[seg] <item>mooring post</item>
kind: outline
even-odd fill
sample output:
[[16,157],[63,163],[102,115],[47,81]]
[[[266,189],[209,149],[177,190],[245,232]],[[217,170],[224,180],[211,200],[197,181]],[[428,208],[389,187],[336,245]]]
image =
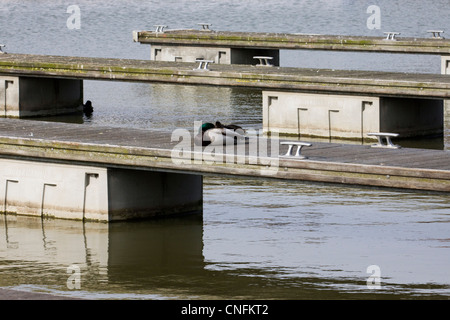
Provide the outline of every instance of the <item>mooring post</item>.
[[255,65],[258,66],[272,66],[274,65],[270,64],[268,60],[272,60],[273,58],[274,57],[266,56],[256,56],[252,57],[255,59],[259,59],[259,64]]
[[208,71],[209,71],[208,66],[209,63],[214,63],[214,61],[212,60],[197,59],[196,62],[199,62],[199,66],[193,70]]
[[164,33],[164,29],[168,27],[169,26],[163,25],[155,25],[153,26],[157,29],[155,29],[155,33]]
[[[400,135],[396,133],[384,133],[381,132],[377,133],[369,133],[366,135],[371,136],[376,136],[379,143],[371,145],[371,147],[376,148],[385,148],[396,149],[401,148],[401,147],[392,143],[391,138],[393,137],[397,137]],[[386,141],[386,144],[384,144],[383,139],[383,137]]]
[[398,32],[385,32],[383,33],[387,35],[387,36],[385,40],[389,40],[394,41],[396,40],[396,36],[402,34]]
[[440,34],[445,32],[442,30],[428,30],[427,32],[432,34],[432,38],[435,39],[444,39],[444,37],[440,36],[442,35]]
[[[304,146],[308,146],[309,147],[313,145],[310,143],[305,142],[287,141],[283,141],[285,142],[280,142],[281,145],[288,145],[288,149],[286,153],[282,156],[289,157],[294,157],[297,159],[307,159],[307,157],[302,155],[301,156],[301,151]],[[294,156],[293,152],[294,146],[297,146],[297,149]]]
[[199,24],[202,28],[200,29],[203,31],[213,31],[209,28],[213,25],[210,23],[198,23],[198,26]]

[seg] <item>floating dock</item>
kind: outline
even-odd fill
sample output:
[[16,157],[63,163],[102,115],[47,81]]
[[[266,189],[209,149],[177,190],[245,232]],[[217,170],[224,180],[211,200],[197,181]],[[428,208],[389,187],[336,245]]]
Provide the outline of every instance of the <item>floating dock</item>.
[[208,64],[208,70],[199,68],[199,63],[184,63],[142,60],[59,56],[16,54],[2,54],[0,58],[0,75],[5,76],[92,80],[155,82],[176,84],[225,86],[234,87],[246,87],[275,90],[290,90],[302,92],[353,94],[383,96],[427,98],[444,99],[450,98],[450,76],[437,74],[420,74],[370,71],[357,71],[303,68],[273,67],[260,67],[249,65],[230,65]]
[[24,117],[68,113],[79,109],[83,100],[83,80],[131,81],[189,85],[205,85],[255,88],[263,91],[263,127],[266,132],[277,130],[281,133],[294,135],[359,139],[366,137],[366,132],[396,132],[405,137],[424,136],[434,134],[442,134],[445,112],[443,101],[450,98],[450,76],[443,74],[419,74],[387,72],[292,68],[232,64],[216,64],[203,61],[198,63],[100,58],[12,54],[0,55],[0,114],[6,117]]
[[[373,148],[372,144],[360,145],[313,142],[310,147],[303,147],[302,154],[308,159],[301,159],[294,156],[285,156],[289,145],[279,143],[297,140],[276,140],[260,137],[251,140],[241,149],[234,150],[232,160],[226,159],[227,152],[218,148],[213,150],[195,146],[189,140],[180,151],[180,135],[169,132],[125,128],[105,127],[93,127],[84,125],[10,119],[0,119],[0,157],[5,158],[23,160],[32,160],[49,163],[69,163],[90,166],[113,167],[141,170],[151,170],[201,175],[208,174],[230,176],[243,176],[259,178],[273,178],[295,180],[409,189],[450,192],[450,151],[403,148],[396,149],[384,148]],[[181,131],[193,138],[194,129]],[[211,158],[211,151],[215,152],[216,158]],[[267,146],[266,150],[261,150],[261,145]],[[255,155],[251,150],[258,150]],[[259,144],[259,148],[253,144]]]
[[165,28],[160,28],[153,31],[133,31],[133,40],[142,44],[161,45],[194,46],[263,49],[306,50],[325,50],[371,52],[417,54],[450,55],[450,40],[444,38],[438,30],[430,30],[427,37],[418,38],[403,37],[400,32],[386,32],[384,37],[353,36],[341,35],[330,35],[291,33],[234,32],[230,31],[216,31],[208,28],[199,30],[194,29],[172,30]]

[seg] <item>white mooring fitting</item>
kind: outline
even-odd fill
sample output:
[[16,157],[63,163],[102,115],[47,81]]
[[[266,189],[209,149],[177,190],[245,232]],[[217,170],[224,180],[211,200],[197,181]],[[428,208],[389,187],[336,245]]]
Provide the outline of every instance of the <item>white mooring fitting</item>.
[[272,60],[273,58],[274,57],[266,56],[256,56],[252,57],[255,59],[259,59],[259,64],[255,65],[258,66],[272,66],[274,65],[270,64],[268,60]]
[[[307,159],[307,157],[302,155],[301,154],[301,150],[304,146],[308,146],[309,147],[313,145],[310,143],[303,142],[289,141],[283,141],[285,142],[280,142],[281,145],[287,145],[289,146],[287,152],[282,156],[293,157],[294,157],[298,159]],[[293,152],[294,146],[297,146],[297,149],[294,156]]]
[[168,27],[169,26],[163,25],[154,25],[155,29],[156,27],[155,32],[158,33],[164,33],[164,29]]
[[192,70],[194,70],[209,71],[208,66],[209,63],[214,63],[214,61],[212,60],[197,59],[196,62],[199,62],[199,66],[196,68]]
[[198,23],[198,26],[199,24],[202,28],[200,29],[203,31],[211,31],[210,27],[213,25],[209,23]]
[[[376,148],[386,148],[395,149],[402,148],[398,145],[396,145],[392,143],[391,138],[400,136],[396,133],[387,133],[379,132],[377,133],[369,133],[366,135],[371,136],[376,136],[378,140],[378,143],[376,144],[371,145],[371,147]],[[383,143],[383,139],[385,139],[386,143],[386,144]]]
[[432,38],[435,39],[444,39],[444,37],[440,36],[442,35],[440,34],[445,32],[442,30],[428,30],[427,32],[432,34]]
[[388,36],[384,39],[387,40],[395,41],[396,40],[396,36],[402,34],[398,32],[385,32],[383,33],[387,35]]
[[7,46],[3,44],[0,44],[0,54],[3,54],[7,52],[4,52],[2,48]]

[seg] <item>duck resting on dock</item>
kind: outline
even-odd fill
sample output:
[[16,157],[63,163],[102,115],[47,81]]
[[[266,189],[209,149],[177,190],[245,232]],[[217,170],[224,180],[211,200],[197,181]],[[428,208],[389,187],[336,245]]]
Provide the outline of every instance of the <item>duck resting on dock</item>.
[[91,101],[89,100],[88,99],[84,105],[83,103],[83,113],[88,116],[92,115],[93,111],[93,107]]
[[215,125],[211,123],[205,123],[199,128],[199,132],[194,138],[194,143],[199,146],[218,145],[233,145],[239,142],[245,142],[247,138],[243,135],[244,131],[240,126],[234,125],[224,125],[217,121]]
[[243,128],[239,126],[232,124],[227,125],[223,125],[221,122],[217,121],[216,120],[215,127],[218,128],[224,128],[236,131],[238,130],[242,130],[242,132],[245,132]]

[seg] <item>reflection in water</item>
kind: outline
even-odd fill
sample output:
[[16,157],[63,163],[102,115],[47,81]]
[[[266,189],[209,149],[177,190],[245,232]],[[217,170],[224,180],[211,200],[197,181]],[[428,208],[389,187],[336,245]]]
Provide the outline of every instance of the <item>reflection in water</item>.
[[[95,113],[88,117],[82,114],[62,115],[58,116],[34,118],[31,120],[37,120],[98,125],[128,127],[156,130],[172,131],[179,128],[194,130],[194,121],[206,121],[213,122],[217,120],[226,123],[236,123],[247,129],[254,129],[258,130],[262,128],[262,95],[261,90],[246,88],[233,88],[201,86],[184,86],[161,84],[120,83],[95,81],[86,81],[85,95],[94,100],[95,108]],[[415,138],[394,139],[395,143],[407,148],[417,148],[442,150],[449,136],[449,126],[446,122],[444,135]],[[281,138],[292,139],[313,142],[326,142],[350,144],[373,144],[373,140],[355,140],[332,138],[281,136]],[[132,98],[128,95],[120,94],[124,91],[132,93]],[[130,100],[135,101],[131,105]]]
[[[205,86],[187,86],[160,84],[124,83],[89,81],[85,81],[85,97],[89,97],[95,105],[95,112],[90,120],[88,125],[102,125],[173,131],[178,128],[193,129],[195,121],[205,121],[214,122],[218,120],[224,123],[238,123],[247,128],[260,128],[262,124],[262,98],[261,91],[247,88],[232,88]],[[127,91],[127,96],[121,93]]]
[[[198,217],[116,224],[112,225],[16,216],[0,214],[0,286],[33,291],[45,291],[90,298],[158,299],[173,298],[272,298],[277,299],[378,298],[449,297],[450,242],[448,232],[450,203],[447,195],[325,185],[239,179],[221,179],[205,177],[203,220]],[[423,1],[398,0],[394,6],[390,0],[377,0],[375,4],[383,10],[382,30],[370,30],[365,27],[368,3],[364,1],[260,1],[256,6],[254,1],[172,1],[168,2],[117,0],[109,1],[79,0],[83,19],[82,28],[77,31],[66,29],[66,6],[54,1],[4,1],[0,3],[0,23],[4,24],[2,36],[7,44],[8,52],[16,53],[149,59],[149,46],[131,43],[131,30],[152,30],[154,23],[147,18],[156,15],[172,28],[197,28],[191,13],[214,22],[214,30],[383,36],[385,29],[397,30],[407,37],[425,37],[424,30],[447,24],[448,18],[443,12],[448,0],[435,1],[433,7]],[[176,127],[192,129],[194,121],[213,120],[240,124],[248,128],[262,128],[262,98],[259,90],[98,81],[84,81],[84,98],[93,102],[95,111],[91,119],[77,117],[52,117],[45,120],[173,131]],[[434,73],[440,73],[440,59],[434,56],[348,53],[285,50],[280,53],[282,66]],[[66,285],[68,267],[75,264],[81,267],[81,290],[69,291]],[[374,264],[381,268],[381,290],[367,290],[367,267]],[[445,143],[448,148],[450,133],[447,124]],[[441,139],[436,139],[436,148],[443,144]],[[429,140],[420,147],[430,146]]]
[[[224,180],[208,177],[205,181],[205,202],[204,215],[157,220],[107,224],[2,215],[0,234],[0,287],[49,292],[87,298],[163,299],[167,298],[234,299],[254,299],[365,298],[444,297],[450,295],[450,283],[448,278],[449,252],[448,227],[450,202],[444,195],[389,191],[324,185],[241,179]],[[382,289],[368,290],[366,267],[374,264],[381,268]],[[81,268],[81,290],[69,290],[66,285],[68,277],[67,268],[75,264]]]

